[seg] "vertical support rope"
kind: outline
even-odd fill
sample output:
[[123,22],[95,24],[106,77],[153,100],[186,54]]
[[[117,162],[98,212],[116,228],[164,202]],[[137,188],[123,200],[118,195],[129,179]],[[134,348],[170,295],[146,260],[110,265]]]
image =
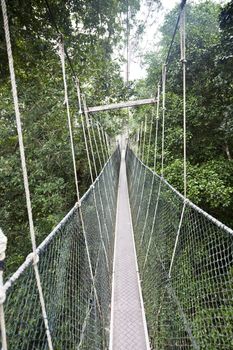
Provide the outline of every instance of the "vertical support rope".
[[184,7],[181,14],[180,23],[180,46],[181,58],[180,60],[182,64],[183,82],[183,153],[183,172],[184,194],[184,202],[181,214],[179,225],[177,232],[176,238],[172,255],[169,271],[169,278],[171,278],[171,274],[172,268],[174,261],[177,247],[181,229],[185,210],[186,205],[187,187],[187,181],[186,158],[186,69],[185,36],[185,7]]
[[[101,168],[102,170],[103,166],[100,155],[99,150],[95,133],[93,125],[93,118],[91,118],[90,124],[94,141],[95,146],[98,158],[98,160]],[[109,198],[107,192],[106,184],[104,178],[103,184],[105,195],[109,212],[109,213],[110,220],[111,222],[113,226],[113,221],[111,212]],[[103,209],[103,213],[105,220],[105,224],[107,230],[106,220],[106,216],[104,211]],[[103,206],[102,201],[100,190],[99,191],[101,203],[102,207]],[[98,181],[98,185],[99,187],[99,183]]]
[[186,151],[186,62],[187,64],[186,57],[186,43],[185,22],[185,6],[182,11],[181,17],[180,28],[180,38],[181,56],[181,60],[183,72],[183,150],[184,154],[183,155],[184,159],[184,163],[183,167],[184,167],[183,173],[184,181],[184,196],[186,199],[187,193],[187,172]]
[[[145,189],[146,179],[146,172],[145,170],[143,178],[143,182],[140,199],[139,205],[136,218],[136,226],[138,223],[139,217],[140,215],[143,198]],[[153,125],[154,117],[154,113],[152,113],[150,125],[149,130],[149,136],[148,145],[147,154],[145,162],[148,167],[149,159],[150,150],[151,138]],[[145,138],[146,140],[146,135]],[[149,205],[149,200],[148,203]]]
[[149,213],[149,211],[151,203],[152,196],[154,183],[156,167],[157,159],[157,148],[158,130],[159,115],[160,99],[160,83],[158,83],[157,92],[157,99],[156,118],[156,123],[155,140],[154,145],[155,143],[154,150],[154,172],[153,172],[151,185],[148,203],[147,206],[146,215],[143,228],[141,238],[140,240],[140,244],[141,246],[144,239],[145,232],[146,230]]
[[186,201],[185,200],[183,206],[180,219],[178,229],[177,231],[176,238],[173,251],[170,265],[168,277],[170,278],[171,276],[172,267],[174,262],[175,255],[178,243],[178,241],[180,233],[183,220],[186,204]]
[[[96,196],[95,191],[93,191],[94,201],[96,212],[99,229],[100,233],[100,237],[102,244],[105,256],[105,257],[108,273],[110,272],[109,267],[108,257],[104,241],[102,229],[99,212],[98,210]],[[84,110],[84,114],[86,122],[87,128],[87,132],[89,140],[90,147],[93,160],[93,163],[96,176],[97,178],[97,170],[94,153],[91,137],[89,128],[88,127],[88,114],[85,99],[83,95],[82,98]],[[94,181],[93,174],[91,165],[89,152],[85,127],[84,121],[82,117],[83,132],[84,132],[85,145],[88,159],[90,174],[91,172],[91,176],[92,184]],[[99,181],[97,184],[99,192],[101,203],[101,208],[103,212],[103,209],[102,200],[99,187]],[[107,232],[107,239],[109,239],[108,234]]]
[[59,53],[61,61],[63,78],[64,91],[65,105],[66,103],[67,118],[69,133],[71,149],[73,166],[74,177],[76,190],[77,199],[79,202],[79,196],[80,198],[79,192],[76,163],[75,156],[74,143],[73,139],[72,126],[71,120],[69,103],[67,85],[66,77],[65,62],[64,43],[62,37],[61,40],[59,44]]
[[157,102],[156,119],[156,126],[155,141],[154,146],[155,144],[154,151],[154,172],[156,172],[157,158],[157,153],[158,145],[157,147],[158,141],[158,127],[159,117],[160,101],[160,87],[161,89],[160,83],[158,83],[157,92]]
[[[134,177],[130,187],[130,194],[133,188],[132,197],[133,199],[134,197],[134,196],[136,188],[137,178],[136,176],[139,165],[139,163],[137,160],[136,168],[134,173]],[[138,157],[139,158],[140,158],[142,147],[142,134],[143,126],[143,122],[141,122],[141,124],[139,134],[138,151],[137,155]]]
[[[147,124],[147,116],[146,114],[144,123],[142,123],[142,134],[144,129],[144,131],[142,145],[142,153],[141,157],[143,163],[144,160],[145,152],[145,144]],[[140,167],[139,175],[138,178],[138,182],[136,181],[137,186],[136,187],[136,195],[137,195],[139,190],[140,183],[142,170],[142,167]],[[135,199],[132,208],[132,210],[133,212],[135,208],[137,203],[137,196],[136,197],[135,195]],[[143,126],[144,124],[144,128]]]
[[168,65],[164,64],[162,70],[162,152],[161,171],[161,175],[163,178],[164,174],[164,145],[165,139],[164,141],[165,133],[165,115],[166,109],[165,105],[166,99],[166,76],[167,66]]
[[[67,117],[68,125],[70,140],[71,151],[73,164],[75,183],[79,214],[82,228],[84,237],[85,245],[90,273],[93,286],[98,309],[101,316],[101,309],[99,301],[95,284],[94,276],[92,267],[90,255],[87,238],[85,226],[83,216],[82,210],[80,204],[80,196],[77,175],[77,171],[75,157],[74,143],[73,140],[72,125],[71,121],[69,104],[67,84],[66,80],[65,61],[64,43],[62,40],[59,44],[61,64],[62,64],[63,83],[64,87],[65,102],[67,111]],[[81,102],[80,95],[80,93],[78,97],[80,102]],[[79,108],[81,108],[81,104],[79,104]]]
[[5,36],[6,40],[7,51],[9,66],[11,82],[15,113],[19,144],[22,171],[23,175],[24,186],[26,199],[27,210],[29,223],[30,234],[32,246],[33,256],[33,264],[37,286],[41,307],[43,319],[45,327],[47,339],[49,350],[53,350],[52,340],[49,327],[43,292],[40,279],[38,267],[38,256],[36,252],[36,245],[35,232],[33,220],[30,194],[28,178],[26,162],[21,123],[21,118],[20,114],[18,97],[15,74],[13,58],[10,37],[9,25],[8,21],[7,10],[5,0],[1,0],[1,4],[3,16]]
[[3,287],[4,283],[3,282],[3,277],[5,262],[5,254],[7,247],[7,238],[4,234],[0,227],[0,326],[1,334],[2,350],[7,350],[7,341],[6,330],[5,319],[4,308],[4,304],[6,297],[6,292]]

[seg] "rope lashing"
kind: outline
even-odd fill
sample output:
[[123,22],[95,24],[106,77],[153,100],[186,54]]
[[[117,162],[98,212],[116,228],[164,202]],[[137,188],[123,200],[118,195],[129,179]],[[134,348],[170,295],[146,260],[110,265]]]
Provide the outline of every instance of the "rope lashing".
[[20,154],[22,171],[23,175],[23,179],[25,192],[28,217],[29,223],[30,235],[35,262],[33,265],[34,269],[38,292],[41,306],[43,319],[45,327],[47,339],[49,350],[53,350],[52,340],[49,327],[47,315],[44,298],[42,290],[37,260],[36,245],[35,232],[33,220],[32,210],[28,178],[24,147],[20,113],[17,89],[12,52],[10,36],[9,25],[6,5],[5,0],[1,0],[1,4],[3,16],[6,43],[10,74],[12,90],[13,99],[15,112]]

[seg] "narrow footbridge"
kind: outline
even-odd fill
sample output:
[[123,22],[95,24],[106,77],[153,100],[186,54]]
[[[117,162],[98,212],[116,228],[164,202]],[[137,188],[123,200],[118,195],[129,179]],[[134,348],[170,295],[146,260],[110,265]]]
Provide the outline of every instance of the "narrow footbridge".
[[[87,107],[85,97],[80,91],[79,81],[75,75],[74,81],[79,109],[78,122],[82,129],[88,166],[92,185],[80,199],[73,133],[74,123],[71,118],[69,103],[65,65],[65,57],[69,50],[65,50],[63,38],[58,42],[64,87],[64,96],[77,200],[75,205],[57,226],[37,248],[36,241],[26,162],[19,102],[11,46],[9,25],[5,0],[1,0],[4,26],[22,169],[29,223],[32,252],[14,274],[3,283],[3,270],[6,246],[6,238],[0,229],[0,322],[2,350],[165,350],[233,350],[233,231],[192,203],[186,196],[186,93],[185,23],[184,10],[186,1],[182,0],[181,7],[168,55],[162,69],[162,108],[160,108],[160,81],[157,98],[113,104],[105,106]],[[181,37],[181,57],[183,84],[184,197],[163,178],[165,127],[165,86],[171,48],[180,21]],[[147,113],[135,140],[129,140],[111,148],[104,127],[88,114],[113,109],[144,105],[156,104],[157,109],[155,121],[152,114],[148,133]],[[159,114],[162,114],[161,157],[161,176],[156,171]],[[153,171],[148,165],[151,148],[155,150]],[[102,170],[98,175],[97,163]]]
[[29,256],[25,262],[5,284],[6,300],[4,304],[7,335],[9,349],[48,349],[47,331],[51,337],[53,349],[107,349],[116,350],[173,349],[232,349],[232,301],[232,252],[233,232],[183,197],[162,178],[148,168],[138,159],[130,148],[121,150],[117,148],[90,189],[37,249],[39,260],[38,266],[47,314],[48,328],[45,328],[33,265],[33,256]]

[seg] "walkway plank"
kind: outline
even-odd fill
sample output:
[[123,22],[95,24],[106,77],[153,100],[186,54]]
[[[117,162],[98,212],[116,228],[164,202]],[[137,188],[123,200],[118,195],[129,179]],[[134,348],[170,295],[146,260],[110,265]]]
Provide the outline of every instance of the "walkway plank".
[[141,292],[138,275],[134,241],[129,202],[128,195],[128,190],[126,174],[125,155],[123,150],[122,155],[119,182],[117,215],[115,249],[113,279],[112,306],[111,322],[110,345],[110,350],[145,350],[149,349],[149,344],[147,331],[145,321],[144,309],[142,303]]

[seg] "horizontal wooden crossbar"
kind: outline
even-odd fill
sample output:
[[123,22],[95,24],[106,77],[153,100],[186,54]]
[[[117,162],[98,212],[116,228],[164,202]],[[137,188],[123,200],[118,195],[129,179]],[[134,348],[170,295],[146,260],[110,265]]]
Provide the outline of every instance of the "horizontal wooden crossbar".
[[140,106],[143,105],[154,104],[158,101],[156,99],[152,98],[151,99],[147,99],[131,101],[122,102],[113,104],[98,106],[92,107],[88,107],[87,110],[88,112],[93,113],[104,111],[112,110],[117,109],[132,107]]

